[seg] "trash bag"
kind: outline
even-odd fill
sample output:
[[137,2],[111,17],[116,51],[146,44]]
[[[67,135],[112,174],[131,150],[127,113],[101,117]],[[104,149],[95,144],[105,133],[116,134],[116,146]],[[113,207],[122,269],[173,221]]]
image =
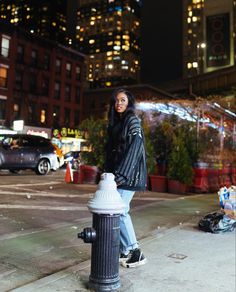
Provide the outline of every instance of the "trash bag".
[[226,215],[224,211],[215,211],[217,212],[213,212],[206,215],[201,219],[200,220],[198,225],[200,229],[206,232],[215,233],[221,233],[233,231],[236,226],[236,220],[232,219]]

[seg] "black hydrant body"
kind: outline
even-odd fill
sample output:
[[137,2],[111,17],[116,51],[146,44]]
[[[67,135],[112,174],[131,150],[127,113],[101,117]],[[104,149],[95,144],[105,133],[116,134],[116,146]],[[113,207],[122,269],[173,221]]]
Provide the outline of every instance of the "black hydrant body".
[[93,228],[86,228],[77,236],[85,241],[83,242],[88,242],[92,243],[91,266],[91,271],[89,281],[90,288],[97,292],[116,291],[120,288],[119,267],[119,257],[120,235],[120,215],[124,209],[124,204],[119,194],[116,189],[116,185],[114,179],[114,175],[109,173],[104,173],[100,182],[98,190],[93,199],[88,202],[88,207],[93,214]]

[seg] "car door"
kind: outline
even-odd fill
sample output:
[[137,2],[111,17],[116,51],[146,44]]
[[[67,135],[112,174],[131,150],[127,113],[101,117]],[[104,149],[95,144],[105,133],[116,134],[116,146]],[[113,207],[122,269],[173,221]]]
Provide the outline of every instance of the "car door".
[[26,168],[32,168],[36,166],[38,162],[39,152],[39,150],[36,144],[37,144],[35,140],[29,136],[30,137],[24,136],[22,138],[22,165]]
[[11,147],[11,141],[13,138],[11,137],[4,138],[1,144],[1,168],[21,168],[22,162],[23,161],[22,154],[22,150],[20,146],[20,141],[18,137],[17,136],[13,139],[17,138],[19,142],[17,143],[19,143],[18,147]]

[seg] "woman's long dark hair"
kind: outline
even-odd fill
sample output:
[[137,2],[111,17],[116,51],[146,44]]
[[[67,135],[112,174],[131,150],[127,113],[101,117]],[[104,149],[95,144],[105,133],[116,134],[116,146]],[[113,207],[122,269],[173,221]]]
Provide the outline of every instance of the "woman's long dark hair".
[[135,99],[132,93],[129,91],[123,88],[117,88],[113,93],[111,98],[109,110],[108,115],[108,121],[109,126],[113,126],[120,117],[120,115],[116,112],[115,107],[116,100],[117,96],[119,93],[125,93],[128,99],[128,105],[126,110],[122,116],[122,119],[126,117],[130,112],[134,113],[135,107]]

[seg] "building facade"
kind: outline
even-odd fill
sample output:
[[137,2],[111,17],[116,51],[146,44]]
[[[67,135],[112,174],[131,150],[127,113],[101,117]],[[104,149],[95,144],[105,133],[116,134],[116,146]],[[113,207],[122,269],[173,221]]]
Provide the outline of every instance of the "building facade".
[[67,34],[67,10],[68,1],[64,0],[49,1],[43,0],[38,1],[36,0],[16,0],[12,1],[6,0],[0,2],[0,23],[9,23],[20,27],[33,34],[39,35],[52,40],[57,41],[62,44],[68,44],[69,40]]
[[76,44],[78,50],[87,55],[87,70],[86,75],[90,88],[96,88],[111,87],[126,84],[133,84],[139,82],[140,68],[140,24],[141,0],[80,0],[77,13]]
[[183,70],[185,79],[187,78],[206,73],[212,72],[231,67],[235,65],[235,37],[234,37],[236,29],[236,1],[230,0],[220,1],[222,0],[184,0],[184,14],[183,18],[184,24],[184,29],[183,33],[184,37],[183,46]]
[[6,25],[1,25],[0,30],[0,123],[11,127],[14,120],[24,120],[25,124],[40,127],[46,127],[50,128],[61,127],[77,127],[81,119],[83,87],[84,56],[76,51],[45,39],[26,32],[17,27]]

